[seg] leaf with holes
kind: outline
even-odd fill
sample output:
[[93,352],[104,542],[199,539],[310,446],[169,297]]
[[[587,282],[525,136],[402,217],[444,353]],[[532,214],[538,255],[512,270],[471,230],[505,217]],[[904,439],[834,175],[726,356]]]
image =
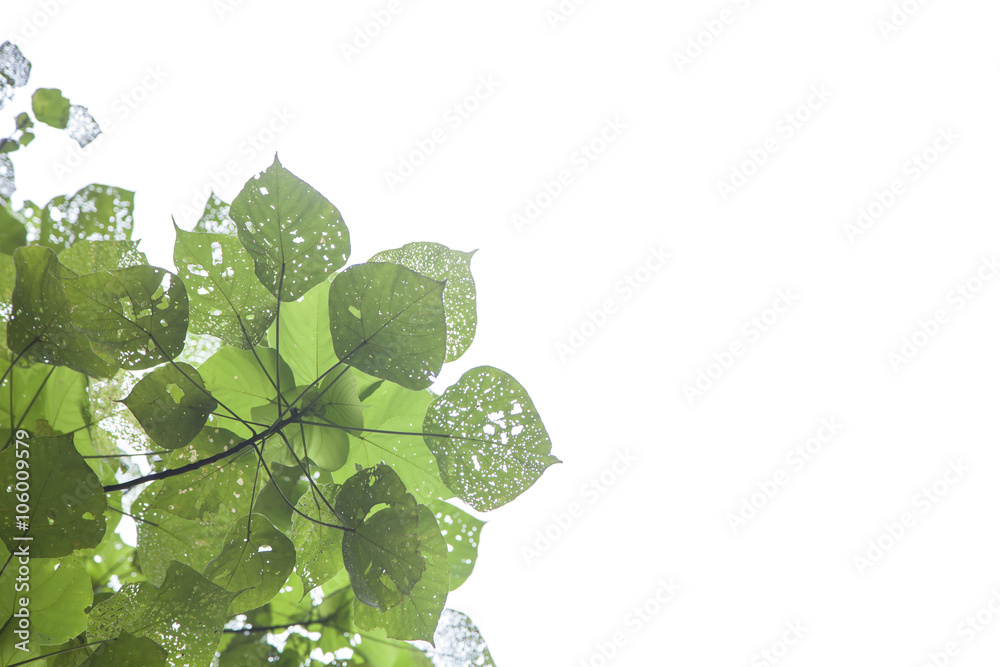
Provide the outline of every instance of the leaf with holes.
[[[337,528],[321,525],[302,516],[299,512],[327,524],[340,525],[340,521],[321,498],[310,490],[301,496],[296,505],[297,512],[292,515],[292,527],[290,535],[298,554],[296,567],[306,590],[310,590],[327,582],[344,568],[342,549],[343,531]],[[340,489],[338,485],[318,484],[318,492],[333,506]]]
[[163,269],[147,266],[135,266],[113,271],[104,271],[62,279],[71,308],[74,325],[90,339],[93,350],[108,362],[129,370],[146,369],[175,358],[183,350],[187,332],[188,316],[188,299],[184,285],[175,275]]
[[396,264],[372,263],[350,267],[336,276],[330,291],[329,315],[335,353],[346,363],[370,375],[393,382],[409,389],[424,389],[430,386],[441,370],[446,352],[446,328],[443,297],[444,284]]
[[476,251],[466,252],[456,251],[437,243],[416,242],[408,244],[400,248],[380,252],[371,258],[369,262],[387,262],[401,265],[435,280],[445,282],[443,297],[447,334],[447,350],[445,361],[449,362],[458,359],[472,343],[477,326],[476,289],[471,272],[471,260]]
[[14,254],[15,282],[11,298],[11,315],[7,328],[7,342],[10,349],[26,360],[57,365],[63,365],[95,377],[107,378],[113,376],[119,368],[116,364],[97,355],[87,337],[71,319],[71,307],[63,280],[75,277],[74,273],[62,265],[52,250],[44,247],[32,246],[17,249]]
[[147,637],[135,637],[123,631],[114,641],[103,644],[78,667],[155,667],[166,666],[166,652],[156,643]]
[[435,500],[426,504],[434,513],[447,546],[450,571],[450,590],[455,590],[469,577],[474,568],[478,553],[480,534],[485,522],[475,518],[462,510],[444,501]]
[[[102,484],[73,445],[73,434],[31,438],[26,447],[11,445],[0,453],[0,537],[11,553],[22,543],[14,537],[27,535],[32,538],[30,548],[31,558],[59,558],[70,555],[74,550],[93,548],[99,545],[105,534],[105,512],[107,504]],[[30,490],[27,501],[17,497],[18,473],[28,469],[30,476]],[[18,526],[19,516],[30,525],[27,532]],[[29,509],[26,513],[16,509],[20,504],[27,504]],[[29,453],[17,455],[18,451]]]
[[102,271],[111,271],[136,266],[149,265],[144,253],[138,250],[138,242],[125,240],[123,241],[80,241],[58,253],[58,259],[66,267],[78,274],[84,274]]
[[124,402],[154,443],[166,449],[176,449],[187,445],[203,428],[209,415],[215,410],[218,404],[207,391],[199,373],[188,364],[180,362],[158,368],[138,382]]
[[343,536],[343,559],[357,598],[364,604],[385,610],[401,603],[420,578],[425,568],[418,531],[418,506],[412,495],[408,494],[401,480],[389,466],[381,465],[355,473],[342,487],[334,507],[335,513],[341,524],[351,530]]
[[561,461],[550,454],[551,442],[532,401],[522,386],[510,375],[496,368],[481,366],[467,372],[430,405],[424,420],[425,441],[437,460],[442,479],[451,490],[477,510],[488,511],[506,504],[532,485],[548,467]]
[[[202,519],[207,515],[225,512],[231,515],[231,520],[235,520],[237,514],[244,514],[249,508],[249,499],[256,474],[257,462],[252,449],[247,449],[240,454],[220,460],[183,475],[176,475],[163,480],[156,496],[155,505],[185,519]],[[218,455],[239,444],[241,440],[233,433],[224,429],[206,428],[201,430],[189,445],[172,453],[166,469],[178,468],[190,463]]]
[[241,517],[233,526],[226,538],[221,553],[206,566],[204,572],[205,577],[236,595],[229,608],[229,614],[242,613],[265,604],[279,592],[295,566],[296,556],[294,545],[286,536],[275,528],[267,518],[259,513]]
[[229,214],[230,205],[211,192],[206,202],[202,215],[192,231],[218,234],[235,235],[236,231],[235,224]]
[[187,232],[175,227],[174,261],[188,291],[191,304],[191,330],[195,333],[210,334],[235,347],[249,350],[262,340],[276,313],[276,300],[253,274],[253,261],[235,237],[231,235]]
[[134,192],[106,185],[92,184],[81,189],[71,196],[66,195],[53,198],[39,213],[39,244],[48,246],[58,251],[71,246],[79,240],[98,240],[115,241],[130,240],[133,227]]
[[444,608],[449,589],[449,569],[447,548],[432,510],[422,505],[418,506],[419,520],[413,534],[419,543],[421,557],[425,563],[425,568],[411,590],[404,593],[401,602],[385,611],[355,602],[355,624],[364,629],[384,628],[389,636],[397,639],[434,641],[434,634],[440,615]]
[[295,301],[346,263],[351,250],[348,230],[338,210],[316,190],[284,168],[275,156],[273,164],[266,170],[248,182],[234,200],[230,208],[230,215],[236,224],[239,239],[254,261],[256,275],[268,290],[283,301]]
[[236,595],[214,584],[189,567],[176,562],[170,564],[162,585],[158,588],[147,582],[127,584],[112,597],[95,606],[91,613],[87,634],[90,641],[104,641],[117,638],[123,633],[149,638],[166,650],[167,665],[171,667],[209,667],[222,634],[229,605]]

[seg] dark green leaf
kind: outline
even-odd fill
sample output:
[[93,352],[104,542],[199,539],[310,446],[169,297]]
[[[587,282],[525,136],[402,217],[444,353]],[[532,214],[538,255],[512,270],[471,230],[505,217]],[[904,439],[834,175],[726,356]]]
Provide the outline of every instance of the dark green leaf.
[[338,210],[324,197],[309,185],[286,170],[276,157],[271,167],[247,182],[230,207],[230,216],[235,221],[239,239],[254,260],[256,275],[269,290],[283,301],[295,301],[346,263],[350,250],[349,234]]
[[444,608],[449,588],[449,569],[446,545],[432,511],[424,506],[419,506],[419,521],[411,537],[419,542],[420,554],[427,565],[411,590],[404,592],[400,603],[384,611],[360,603],[360,598],[355,601],[355,623],[362,629],[384,628],[389,636],[397,639],[434,641],[434,633],[440,616]]
[[191,330],[195,333],[210,334],[221,339],[224,343],[243,349],[250,349],[261,341],[274,318],[277,304],[275,299],[253,274],[253,262],[236,237],[231,235],[187,232],[175,227],[174,261],[187,288],[191,302]]
[[118,369],[117,365],[96,355],[89,340],[70,319],[71,308],[62,280],[76,276],[60,264],[55,254],[50,249],[38,246],[17,248],[14,254],[16,275],[15,286],[11,297],[12,315],[7,328],[8,348],[28,360],[57,365],[63,365],[96,377],[112,377]]
[[203,428],[209,415],[215,410],[218,404],[204,388],[204,383],[196,370],[187,364],[178,362],[154,370],[136,385],[124,402],[154,443],[162,448],[175,449],[188,444]]
[[446,349],[446,326],[442,296],[445,285],[396,264],[373,263],[353,266],[337,275],[330,290],[330,326],[335,352],[341,360],[370,375],[390,381],[410,389],[425,389],[431,385],[443,365]]
[[343,536],[343,559],[356,595],[363,604],[385,610],[401,603],[410,592],[423,573],[425,566],[418,534],[418,506],[412,495],[408,494],[401,480],[389,466],[380,465],[359,472],[346,481],[337,497],[335,513],[342,525],[352,530]]
[[125,269],[98,272],[62,280],[72,307],[73,323],[88,336],[95,352],[108,362],[130,370],[149,368],[174,358],[183,350],[188,320],[188,298],[183,283],[172,273],[151,266],[134,266]]
[[561,461],[550,455],[551,441],[532,402],[524,388],[510,375],[495,368],[483,366],[468,371],[428,407],[423,427],[426,441],[437,460],[442,480],[451,490],[477,510],[488,511],[506,504],[532,485],[548,467]]
[[12,255],[16,248],[26,245],[27,241],[27,229],[21,216],[15,212],[5,203],[0,203],[0,253]]
[[416,242],[408,244],[400,248],[381,252],[371,258],[369,262],[387,262],[399,264],[435,280],[446,282],[443,297],[447,330],[447,353],[444,361],[453,361],[460,357],[472,343],[477,326],[476,295],[475,283],[470,270],[471,260],[476,251],[466,252],[455,251],[437,243]]
[[36,90],[32,97],[32,110],[37,120],[59,129],[65,129],[69,121],[70,101],[62,95],[61,90],[48,88],[41,88]]
[[128,633],[123,632],[114,640],[103,644],[79,667],[154,667],[167,666],[166,653],[162,647],[147,637],[135,637]]
[[[227,536],[220,554],[207,565],[204,571],[205,577],[236,595],[229,608],[229,614],[243,613],[267,603],[277,594],[292,572],[296,558],[295,549],[291,541],[271,524],[264,515],[254,514],[242,517],[235,523]],[[250,528],[248,537],[248,521]]]
[[[74,447],[72,434],[57,436],[28,438],[26,448],[12,445],[0,453],[0,536],[9,551],[13,552],[21,544],[14,536],[31,536],[30,558],[59,558],[70,555],[74,550],[98,547],[104,536],[106,500],[102,484]],[[16,465],[17,460],[29,462],[30,484],[28,522],[30,526],[27,531],[19,529],[16,522],[25,513],[17,511],[16,472],[25,467]],[[18,450],[30,452],[26,459],[16,455]]]

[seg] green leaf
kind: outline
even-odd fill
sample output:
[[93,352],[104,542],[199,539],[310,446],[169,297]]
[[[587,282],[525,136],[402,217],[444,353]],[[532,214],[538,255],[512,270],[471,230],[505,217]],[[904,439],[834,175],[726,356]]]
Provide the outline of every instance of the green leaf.
[[158,585],[163,581],[172,562],[177,561],[200,572],[217,555],[233,523],[239,515],[239,509],[249,505],[249,492],[238,498],[232,500],[232,506],[222,507],[217,513],[207,513],[196,519],[187,519],[173,513],[170,509],[172,503],[155,497],[155,490],[152,486],[141,494],[132,507],[131,512],[143,519],[138,524],[137,562],[144,576],[151,582]]
[[385,610],[401,603],[421,577],[425,567],[421,552],[420,538],[417,534],[418,522],[417,504],[412,495],[408,494],[401,480],[389,466],[380,465],[359,472],[346,481],[337,497],[335,513],[342,525],[350,529],[343,537],[343,559],[356,596],[362,603]]
[[[230,520],[235,520],[237,515],[247,513],[258,460],[249,448],[238,454],[223,459],[182,475],[176,475],[163,480],[155,501],[156,506],[184,519],[199,519],[221,512],[231,515]],[[190,463],[217,455],[239,444],[241,440],[233,433],[225,429],[204,428],[187,447],[174,451],[169,460],[167,469],[177,468]]]
[[[364,401],[364,426],[368,431],[357,434],[351,441],[350,453],[344,466],[333,475],[335,482],[343,483],[353,474],[356,464],[367,469],[384,461],[390,465],[404,483],[408,491],[420,502],[425,503],[430,500],[453,495],[441,480],[436,460],[421,435],[425,413],[434,396],[428,390],[412,391],[395,384],[379,382],[367,386],[375,388]],[[395,433],[379,433],[374,430],[391,431]],[[366,383],[370,376],[360,375]]]
[[110,640],[124,632],[139,637],[147,637],[165,649],[167,664],[171,667],[207,667],[211,664],[228,615],[227,610],[235,594],[220,588],[189,567],[175,562],[170,565],[163,583],[158,589],[148,582],[126,585],[111,598],[95,606],[91,613],[87,636],[90,641]]
[[71,196],[60,196],[53,199],[40,211],[39,244],[49,246],[59,251],[72,245],[79,240],[96,240],[117,241],[130,240],[133,227],[134,192],[106,185],[92,184],[81,189]]
[[32,95],[32,110],[37,120],[59,129],[65,129],[69,121],[70,101],[62,95],[61,90],[48,88],[40,88]]
[[413,534],[419,542],[420,552],[427,566],[411,590],[404,592],[402,602],[384,611],[360,603],[360,597],[355,602],[355,623],[362,629],[384,628],[389,636],[397,639],[434,641],[434,632],[445,605],[449,587],[449,569],[446,544],[431,510],[424,506],[419,506],[419,521]]
[[[88,382],[86,376],[68,368],[34,364],[28,365],[20,363],[11,370],[7,351],[1,351],[0,356],[0,373],[6,377],[0,387],[0,424],[6,427],[21,428],[33,428],[38,420],[45,420],[57,433],[66,433],[84,427],[89,421],[87,391]],[[8,439],[4,438],[0,446],[6,445]]]
[[[297,554],[297,571],[307,591],[327,582],[344,568],[342,549],[343,530],[317,524],[296,513],[292,517],[292,527],[290,536],[295,546]],[[323,500],[311,492],[306,492],[299,499],[296,505],[297,510],[308,516],[328,524],[339,525],[339,521]],[[318,491],[333,506],[341,487],[337,485],[318,484]]]
[[[288,364],[300,384],[309,384],[338,362],[330,335],[329,300],[330,281],[324,281],[308,291],[299,301],[282,303],[279,316],[268,332],[269,346],[276,348],[280,342],[282,357]],[[277,335],[280,331],[280,341]]]
[[135,637],[123,631],[115,640],[101,644],[98,648],[80,667],[154,667],[167,666],[166,653],[162,647],[147,637]]
[[[280,368],[280,384],[282,391],[295,386],[295,379],[291,371],[283,361],[279,362],[276,350],[259,347],[252,351],[247,351],[225,346],[209,358],[198,369],[208,390],[221,406],[215,419],[242,438],[251,437],[251,430],[237,421],[225,408],[231,409],[242,418],[250,417],[253,407],[269,405],[277,397],[275,371]],[[272,408],[270,420],[274,420],[276,413]],[[258,432],[263,428],[255,427]]]
[[396,383],[409,389],[425,389],[431,385],[442,367],[446,350],[446,326],[442,296],[445,285],[396,264],[373,263],[353,266],[337,275],[330,290],[330,326],[335,352],[341,360],[370,375]]
[[241,634],[231,634],[232,639],[221,653],[219,660],[219,667],[264,667],[274,662],[278,657],[278,652],[276,648],[267,642],[268,637],[267,633],[252,633],[247,635]]
[[447,545],[450,570],[450,590],[456,590],[472,573],[477,557],[480,534],[485,522],[475,518],[462,510],[444,501],[436,500],[426,504],[433,511]]
[[[345,373],[328,375],[317,388],[298,387],[285,394],[285,401],[290,403],[302,394],[302,398],[296,405],[305,424],[291,424],[283,429],[283,434],[299,459],[307,455],[317,466],[326,471],[335,471],[345,465],[350,449],[349,434],[359,434],[355,430],[363,427],[363,407],[357,396],[355,377],[345,366]],[[278,403],[272,402],[269,406],[254,408],[252,412],[253,421],[271,422],[275,420],[278,410]],[[274,461],[287,465],[299,465],[282,441],[271,448],[278,452],[273,457]]]
[[239,239],[254,260],[256,275],[264,286],[283,301],[294,301],[345,264],[350,253],[349,233],[338,210],[324,197],[309,185],[286,170],[276,158],[268,169],[247,182],[230,207],[230,215],[235,222]]
[[229,214],[230,206],[213,192],[210,192],[201,217],[192,231],[217,234],[235,235],[237,232],[235,224]]
[[12,255],[17,248],[26,245],[27,241],[27,228],[21,216],[10,208],[6,203],[0,202],[0,253]]
[[154,443],[166,449],[176,449],[187,445],[203,428],[209,415],[215,410],[218,404],[207,391],[199,373],[187,364],[180,362],[158,368],[138,382],[124,402]]
[[182,352],[187,332],[188,314],[188,298],[183,283],[173,274],[163,269],[147,266],[135,266],[113,271],[102,271],[75,277],[62,278],[72,310],[73,323],[87,335],[95,352],[106,361],[130,370],[149,368],[174,358]]
[[31,246],[17,249],[14,254],[16,278],[11,300],[12,314],[7,327],[7,342],[10,349],[27,360],[66,366],[95,377],[111,377],[117,372],[118,366],[96,355],[89,340],[70,319],[71,306],[62,280],[76,275],[60,264],[54,252],[45,247]]
[[79,241],[58,253],[58,259],[65,267],[78,274],[84,274],[102,271],[111,271],[136,266],[149,265],[144,253],[138,250],[138,242],[126,240],[120,241],[100,241]]
[[22,584],[29,583],[30,589],[21,588],[20,592],[15,591],[18,577],[18,558],[14,557],[0,578],[0,618],[7,618],[22,606],[17,598],[26,598],[32,632],[37,635],[41,643],[48,645],[65,643],[86,630],[88,621],[86,610],[93,603],[93,592],[90,578],[79,559],[71,556],[60,559],[32,559],[30,566],[30,577],[21,579]]
[[180,276],[188,289],[191,301],[191,330],[195,333],[211,334],[227,344],[244,349],[251,349],[262,340],[275,315],[277,305],[275,299],[253,274],[253,262],[236,237],[230,235],[187,232],[175,227],[176,239],[174,250],[174,260]]
[[[104,538],[106,501],[103,485],[74,447],[72,434],[47,437],[35,437],[24,440],[28,447],[10,446],[0,453],[0,535],[9,552],[14,552],[22,543],[14,537],[25,535],[32,537],[30,548],[31,558],[60,558],[71,554],[76,549],[96,548]],[[26,469],[30,474],[30,484],[28,521],[31,527],[26,531],[18,528],[16,520],[25,513],[15,510],[19,503],[16,492],[17,472]],[[29,452],[27,457],[17,455],[16,451]],[[26,462],[28,466],[18,465],[16,461]]]
[[[204,571],[205,577],[236,595],[229,608],[230,614],[242,613],[267,603],[279,592],[294,568],[296,558],[295,549],[291,541],[273,526],[267,518],[259,513],[242,517],[235,523],[227,536],[221,553],[207,565]],[[248,522],[250,527],[248,536]]]
[[550,455],[551,442],[532,401],[522,386],[510,375],[495,368],[483,366],[468,371],[431,404],[425,417],[423,429],[427,433],[425,441],[436,458],[443,482],[461,498],[479,511],[488,511],[506,504],[532,485],[548,467],[561,461]]
[[455,251],[437,243],[416,242],[408,244],[400,248],[380,252],[371,258],[369,262],[386,262],[398,264],[438,281],[445,282],[443,296],[447,334],[447,350],[445,362],[457,360],[472,343],[477,325],[476,298],[476,288],[471,272],[471,260],[476,251],[466,252]]

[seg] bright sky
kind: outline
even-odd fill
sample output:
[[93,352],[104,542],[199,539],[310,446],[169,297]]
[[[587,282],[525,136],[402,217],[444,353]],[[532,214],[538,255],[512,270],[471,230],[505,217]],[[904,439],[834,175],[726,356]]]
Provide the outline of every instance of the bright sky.
[[997,223],[999,4],[985,1],[924,3],[913,0],[634,2],[559,0],[488,3],[379,0],[350,3],[261,0],[180,0],[158,4],[107,0],[3,0],[0,36],[16,40],[34,65],[30,87],[58,87],[104,122],[105,135],[80,157],[56,130],[16,157],[20,197],[42,202],[95,181],[137,190],[137,234],[152,262],[170,267],[173,218],[190,229],[210,187],[228,200],[278,152],[284,165],[339,206],[351,231],[355,262],[411,241],[436,241],[461,250],[480,249],[472,265],[479,292],[479,331],[470,352],[446,368],[442,388],[476,365],[491,364],[512,373],[531,392],[561,460],[528,493],[489,515],[475,574],[448,602],[478,623],[499,666],[924,664],[932,658],[972,667],[1000,654],[1000,532],[992,512],[1000,503],[1000,449],[997,444],[1000,227]]

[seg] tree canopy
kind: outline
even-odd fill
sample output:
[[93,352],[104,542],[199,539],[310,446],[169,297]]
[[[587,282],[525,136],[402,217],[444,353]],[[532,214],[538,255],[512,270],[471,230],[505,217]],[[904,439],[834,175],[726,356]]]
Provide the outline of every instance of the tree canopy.
[[[499,508],[523,493],[555,462],[549,437],[526,390],[510,375],[488,365],[470,369],[440,395],[431,390],[445,363],[458,360],[473,341],[477,324],[472,255],[437,243],[409,243],[352,265],[349,228],[334,204],[275,159],[227,204],[213,195],[193,231],[176,228],[172,269],[151,266],[133,237],[134,195],[125,189],[96,183],[43,204],[12,205],[15,180],[11,154],[32,144],[37,124],[63,129],[83,146],[100,132],[89,113],[54,89],[38,89],[29,109],[14,114],[12,134],[0,142],[0,315],[7,330],[0,351],[0,665],[155,667],[366,665],[381,667],[494,664],[482,637],[470,618],[447,607],[447,598],[473,571],[483,522],[450,501],[457,498],[480,512]],[[0,46],[0,109],[28,82],[31,65],[14,44]],[[124,516],[137,524],[137,545],[126,544],[117,529]]]

